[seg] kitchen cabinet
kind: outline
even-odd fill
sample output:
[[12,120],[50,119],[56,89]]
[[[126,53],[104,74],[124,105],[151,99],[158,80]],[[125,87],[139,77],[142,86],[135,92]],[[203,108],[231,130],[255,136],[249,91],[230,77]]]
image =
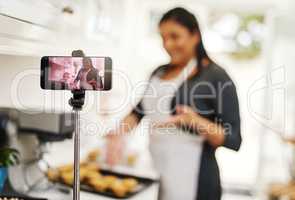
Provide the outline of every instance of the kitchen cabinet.
[[[58,1],[54,0],[48,1],[29,0],[25,1],[17,0],[9,0],[11,1],[0,0],[0,54],[19,55],[31,55],[35,56],[46,55],[62,55],[69,54],[72,49],[84,49],[86,53],[99,54],[104,54],[100,52],[110,52],[110,46],[113,50],[119,44],[117,30],[113,25],[122,23],[116,22],[120,19],[117,15],[121,12],[113,12],[118,14],[116,15],[112,14],[109,4],[101,4],[101,1],[80,1],[64,0]],[[96,13],[104,13],[99,15]]]

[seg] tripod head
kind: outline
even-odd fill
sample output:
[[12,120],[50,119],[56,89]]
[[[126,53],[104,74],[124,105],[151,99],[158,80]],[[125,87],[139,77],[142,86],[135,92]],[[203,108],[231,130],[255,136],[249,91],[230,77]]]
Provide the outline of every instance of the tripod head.
[[74,90],[72,91],[73,97],[69,100],[69,104],[73,107],[73,110],[82,110],[82,108],[84,104],[85,96],[85,90]]

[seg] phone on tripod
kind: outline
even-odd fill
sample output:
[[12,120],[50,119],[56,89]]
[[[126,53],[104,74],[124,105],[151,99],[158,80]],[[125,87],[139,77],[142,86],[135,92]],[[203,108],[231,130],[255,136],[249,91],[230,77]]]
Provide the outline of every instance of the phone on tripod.
[[110,57],[82,57],[60,56],[45,56],[41,58],[41,74],[40,85],[42,89],[53,90],[88,90],[101,91],[110,90],[112,87],[112,61]]

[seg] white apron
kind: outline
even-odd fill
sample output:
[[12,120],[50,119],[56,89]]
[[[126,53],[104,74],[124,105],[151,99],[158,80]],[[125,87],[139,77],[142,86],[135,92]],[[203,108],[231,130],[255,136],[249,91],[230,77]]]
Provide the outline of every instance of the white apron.
[[171,101],[180,85],[185,81],[196,65],[195,60],[192,60],[185,68],[179,76],[175,79],[166,81],[153,76],[143,98],[142,104],[145,115],[145,119],[150,123],[150,150],[154,163],[155,168],[161,176],[161,200],[177,200],[181,199],[190,200],[195,200],[197,194],[198,180],[200,165],[200,161],[203,145],[203,138],[199,136],[184,132],[180,129],[174,128],[165,129],[152,127],[152,124],[167,120],[170,116],[171,108]]
[[80,84],[80,88],[87,90],[93,90],[93,86],[87,82],[87,76],[90,70],[90,69],[86,71],[82,71],[81,76]]

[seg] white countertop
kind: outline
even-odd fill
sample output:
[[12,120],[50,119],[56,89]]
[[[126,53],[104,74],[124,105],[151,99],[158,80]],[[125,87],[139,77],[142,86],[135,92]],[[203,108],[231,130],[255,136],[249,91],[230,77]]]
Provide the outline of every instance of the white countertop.
[[[28,195],[35,197],[49,198],[47,199],[49,200],[72,200],[72,194],[67,194],[57,191],[59,190],[53,189],[49,189],[51,190],[41,191],[31,191]],[[130,198],[128,199],[131,200],[157,200],[158,198],[159,183],[155,183],[149,187],[141,192]],[[115,198],[103,197],[103,196],[90,193],[86,192],[81,192],[80,195],[80,199],[83,200],[110,200]]]

